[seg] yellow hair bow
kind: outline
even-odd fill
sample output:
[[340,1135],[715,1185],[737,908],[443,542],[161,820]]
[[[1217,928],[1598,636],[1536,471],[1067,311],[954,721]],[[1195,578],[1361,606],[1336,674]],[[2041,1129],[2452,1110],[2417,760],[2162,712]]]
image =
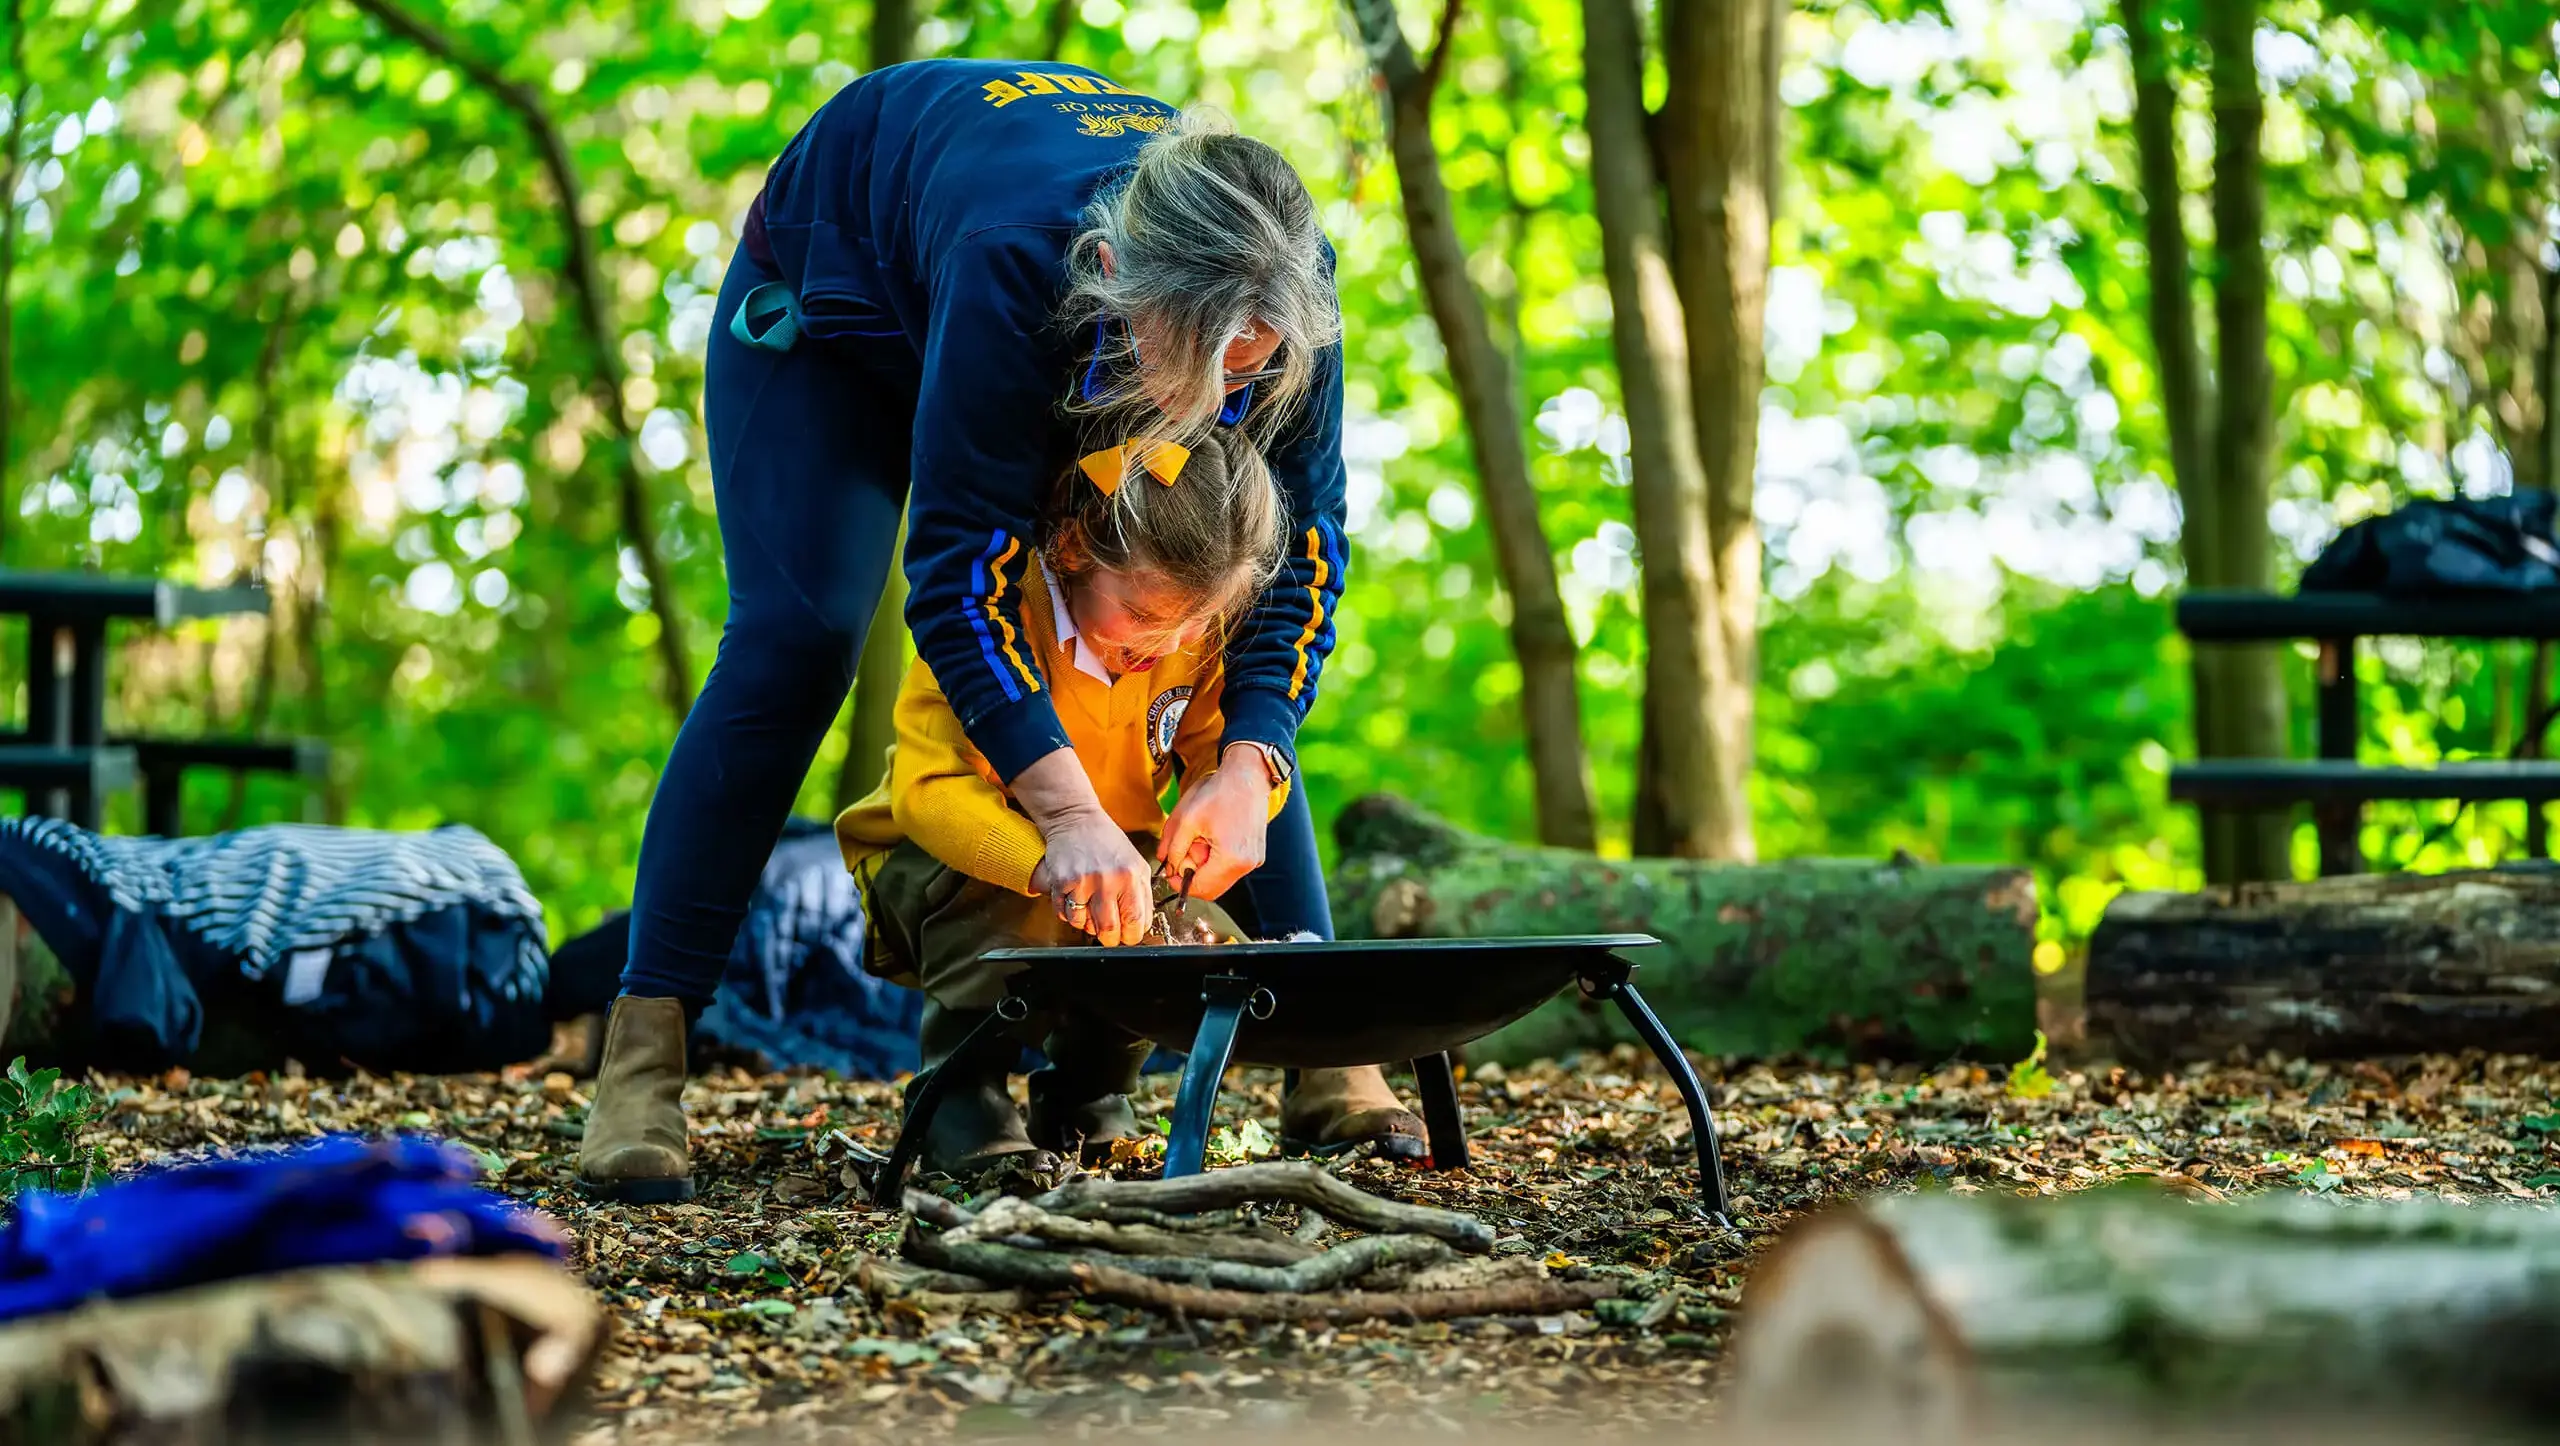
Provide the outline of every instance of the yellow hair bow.
[[1170,486],[1177,481],[1191,454],[1188,448],[1172,442],[1140,440],[1088,454],[1079,461],[1080,468],[1107,497],[1115,494],[1133,459],[1133,448],[1147,472],[1163,485]]

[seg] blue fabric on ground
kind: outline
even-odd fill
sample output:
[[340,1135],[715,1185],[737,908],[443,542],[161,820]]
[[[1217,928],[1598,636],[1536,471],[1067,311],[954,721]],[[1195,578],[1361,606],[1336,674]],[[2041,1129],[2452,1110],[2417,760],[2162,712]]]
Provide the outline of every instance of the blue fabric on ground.
[[776,1066],[821,1068],[848,1079],[888,1079],[917,1069],[921,994],[870,975],[862,966],[865,926],[858,889],[846,868],[830,825],[794,817],[758,881],[718,991],[696,1026],[707,1039],[726,1047],[760,1052]]
[[79,1196],[26,1192],[0,1234],[0,1321],[59,1311],[88,1300],[157,1294],[229,1279],[305,1268],[448,1256],[532,1254],[565,1259],[567,1238],[549,1219],[476,1185],[474,1159],[459,1147],[413,1136],[373,1140],[341,1134],[305,1145],[215,1161],[165,1166]]

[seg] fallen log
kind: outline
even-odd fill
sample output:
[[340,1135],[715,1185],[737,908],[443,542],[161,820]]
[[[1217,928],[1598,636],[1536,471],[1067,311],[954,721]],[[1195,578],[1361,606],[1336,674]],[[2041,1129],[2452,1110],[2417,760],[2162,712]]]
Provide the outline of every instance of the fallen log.
[[[2011,1059],[2030,1048],[2035,1028],[2033,954],[2037,908],[2031,875],[2018,868],[1925,865],[1902,855],[1891,861],[1802,860],[1756,865],[1677,859],[1605,859],[1575,851],[1517,846],[1467,834],[1397,798],[1376,794],[1347,805],[1335,824],[1340,862],[1331,879],[1333,914],[1346,937],[1437,938],[1640,932],[1662,938],[1664,947],[1637,952],[1640,988],[1681,1044],[1704,1054],[1772,1054],[1812,1048],[1921,1059],[1964,1054]],[[1468,1048],[1470,1057],[1517,1062],[1634,1039],[1611,1008],[1567,997]]]
[[2009,1413],[2071,1405],[2092,1413],[2217,1419],[2258,1411],[2419,1417],[2437,1427],[2482,1419],[2551,1429],[2560,1400],[2560,1290],[2560,1216],[2517,1208],[2467,1208],[2435,1201],[2333,1203],[2295,1195],[2198,1206],[2139,1186],[2043,1200],[1939,1194],[1881,1197],[1809,1219],[1778,1241],[1747,1283],[1730,1394],[1735,1424],[1756,1439],[1974,1439]]
[[2363,875],[2170,893],[2125,894],[2111,903],[2090,940],[2084,998],[2092,1045],[2138,1064],[2220,1059],[2234,1050],[2336,1058],[2482,1050],[2495,1053],[2560,1054],[2560,871],[2531,867],[2434,875]]
[[580,1414],[581,1396],[605,1339],[603,1310],[578,1281],[547,1261],[517,1258],[431,1260],[396,1266],[317,1269],[234,1281],[154,1297],[105,1302],[0,1327],[0,1439],[101,1445],[181,1440],[493,1441],[513,1446],[561,1437]]

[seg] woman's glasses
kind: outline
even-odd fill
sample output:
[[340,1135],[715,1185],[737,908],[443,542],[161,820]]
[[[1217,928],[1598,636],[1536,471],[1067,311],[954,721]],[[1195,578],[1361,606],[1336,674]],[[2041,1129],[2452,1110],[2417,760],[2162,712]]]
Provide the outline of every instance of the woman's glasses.
[[[1285,367],[1274,365],[1248,371],[1225,371],[1223,375],[1225,389],[1230,393],[1257,382],[1278,379],[1285,375]],[[1139,336],[1133,327],[1128,329],[1131,361],[1143,367],[1144,363]]]

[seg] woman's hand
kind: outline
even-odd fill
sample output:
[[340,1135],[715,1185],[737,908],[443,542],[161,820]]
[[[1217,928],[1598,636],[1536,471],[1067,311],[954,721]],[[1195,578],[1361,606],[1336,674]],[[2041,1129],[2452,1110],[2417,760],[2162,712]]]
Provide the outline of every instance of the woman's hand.
[[1073,750],[1061,748],[1034,763],[1014,780],[1010,792],[1041,831],[1047,852],[1032,876],[1032,887],[1049,896],[1061,919],[1106,945],[1139,944],[1153,921],[1152,869],[1103,807]]
[[1272,790],[1269,772],[1255,746],[1241,743],[1228,746],[1216,771],[1183,791],[1169,818],[1158,854],[1177,883],[1186,870],[1197,870],[1192,886],[1192,896],[1214,901],[1264,861]]

